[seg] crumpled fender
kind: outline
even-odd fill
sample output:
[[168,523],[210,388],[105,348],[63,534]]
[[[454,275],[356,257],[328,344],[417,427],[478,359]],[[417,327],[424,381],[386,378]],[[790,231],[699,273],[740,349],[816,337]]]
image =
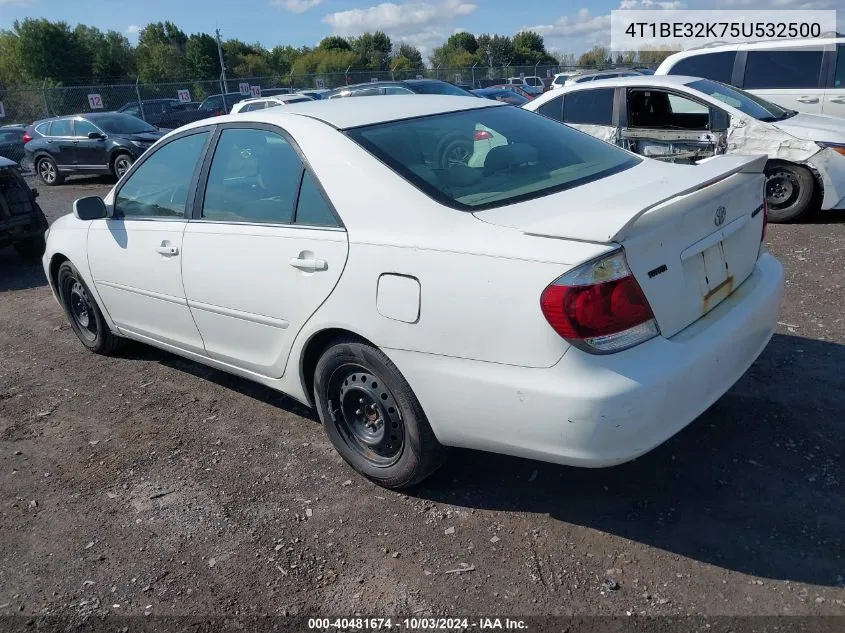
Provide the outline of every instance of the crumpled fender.
[[841,155],[829,148],[821,150],[806,161],[807,165],[817,173],[822,182],[823,190],[823,197],[821,208],[825,210],[834,209],[845,209],[845,156]]

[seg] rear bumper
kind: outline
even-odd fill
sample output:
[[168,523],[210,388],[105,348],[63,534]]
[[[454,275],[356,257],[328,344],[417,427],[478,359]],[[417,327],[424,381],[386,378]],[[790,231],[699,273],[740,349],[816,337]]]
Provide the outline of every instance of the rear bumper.
[[608,355],[593,355],[571,347],[554,368],[530,369],[394,350],[385,350],[410,382],[439,440],[444,444],[486,450],[576,466],[601,467],[627,462],[659,445],[689,424],[724,394],[754,362],[769,341],[776,325],[783,289],[783,268],[773,256],[764,252],[750,277],[714,310],[670,339],[659,337],[624,352]]

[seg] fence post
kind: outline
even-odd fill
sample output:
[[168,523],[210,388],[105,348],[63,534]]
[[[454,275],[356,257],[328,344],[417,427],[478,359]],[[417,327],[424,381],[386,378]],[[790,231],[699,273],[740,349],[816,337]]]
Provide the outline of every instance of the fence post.
[[475,70],[477,63],[478,62],[475,62],[472,67],[471,71],[472,75],[472,88],[475,89],[476,87],[475,74]]
[[44,103],[46,118],[51,116],[48,98],[47,97],[46,87],[47,79],[45,78],[42,84],[42,94]]
[[351,67],[351,65],[349,65],[346,70],[344,74],[345,76],[345,85],[349,85],[349,79],[348,74]]
[[136,95],[142,120],[146,121],[144,109],[139,89],[139,77],[136,77],[135,88]]
[[221,95],[223,104],[224,114],[228,114],[228,109],[226,101],[226,89],[224,89],[228,86],[224,83],[225,71],[222,71],[220,78],[220,83]]
[[535,64],[534,69],[534,73],[533,73],[536,78],[537,76],[537,68],[539,64],[539,61]]

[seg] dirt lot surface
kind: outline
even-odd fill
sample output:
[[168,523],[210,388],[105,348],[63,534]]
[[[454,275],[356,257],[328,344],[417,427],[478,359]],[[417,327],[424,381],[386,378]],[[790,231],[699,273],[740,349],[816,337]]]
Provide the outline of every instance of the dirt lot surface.
[[[141,345],[129,344],[116,359],[92,355],[77,342],[38,267],[21,264],[10,248],[0,254],[0,616],[54,614],[78,620],[99,614],[250,614],[393,615],[578,614],[845,615],[845,215],[820,214],[803,225],[770,226],[767,241],[788,272],[787,295],[778,332],[758,362],[724,398],[678,436],[633,463],[606,470],[582,470],[469,451],[455,451],[446,467],[408,495],[384,491],[356,475],[335,453],[312,412],[268,389]],[[69,211],[73,198],[106,192],[109,182],[75,181],[57,188],[40,187],[40,202],[51,221]]]

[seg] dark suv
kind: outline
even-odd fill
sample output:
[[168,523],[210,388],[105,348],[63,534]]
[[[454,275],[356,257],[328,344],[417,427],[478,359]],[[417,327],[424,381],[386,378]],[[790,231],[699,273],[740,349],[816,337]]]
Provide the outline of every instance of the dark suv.
[[60,117],[38,121],[28,128],[24,137],[26,158],[44,183],[49,186],[61,184],[67,175],[113,175],[119,179],[143,153],[165,133],[136,117],[126,114],[110,112]]
[[466,90],[446,82],[435,80],[420,79],[422,80],[382,81],[358,84],[337,88],[322,96],[323,99],[330,99],[348,97],[412,94],[446,95],[461,96],[476,96]]
[[142,119],[154,126],[165,129],[174,129],[191,122],[208,117],[207,113],[197,112],[198,103],[192,107],[188,104],[183,103],[176,99],[151,99],[147,100],[136,101],[125,104],[117,112],[134,116]]
[[13,246],[23,259],[36,259],[43,255],[45,248],[45,232],[48,226],[45,216],[35,200],[38,194],[36,190],[30,188],[20,173],[17,164],[13,161],[0,157],[0,247]]

